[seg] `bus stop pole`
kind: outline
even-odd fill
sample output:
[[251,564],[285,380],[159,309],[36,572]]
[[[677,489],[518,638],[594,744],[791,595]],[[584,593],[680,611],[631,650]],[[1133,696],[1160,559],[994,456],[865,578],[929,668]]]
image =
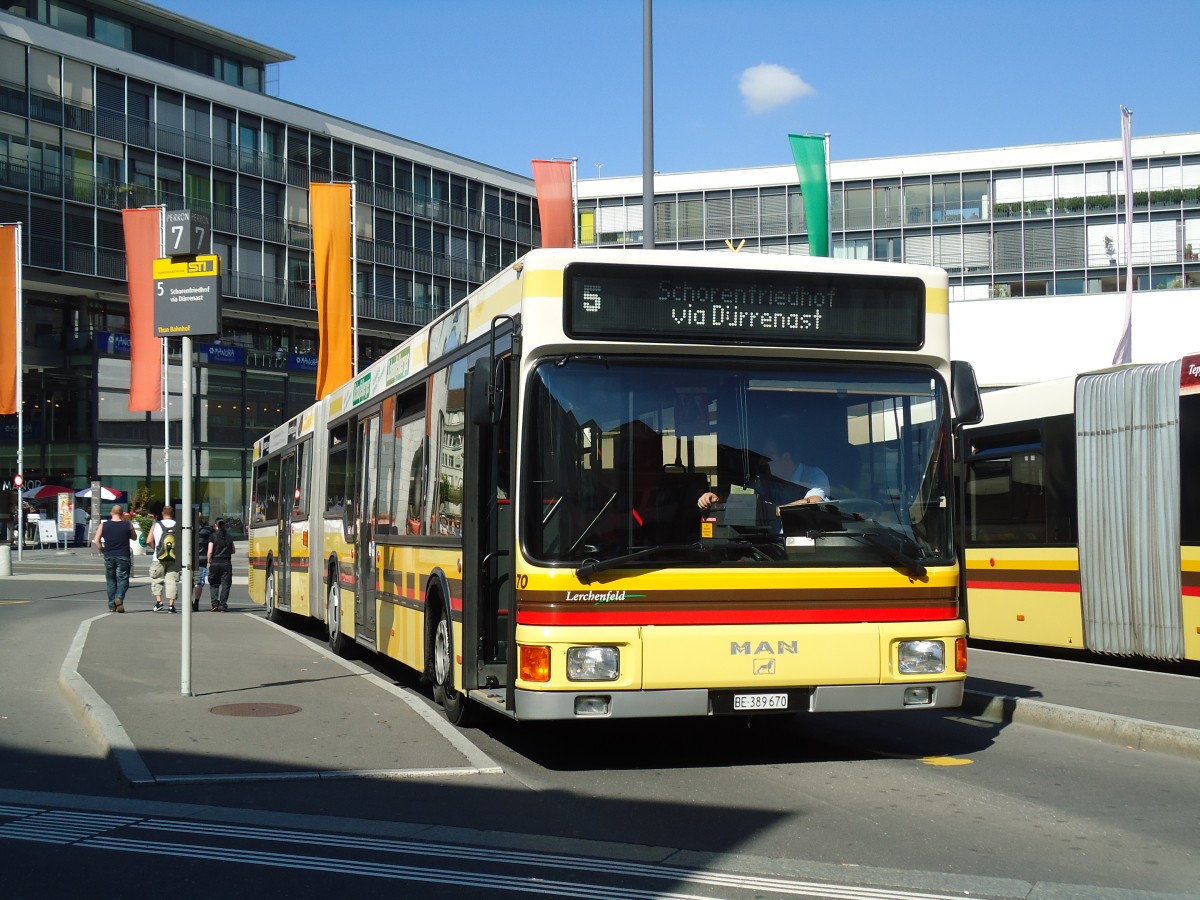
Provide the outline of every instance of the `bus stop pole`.
[[193,488],[192,477],[193,455],[193,375],[192,338],[185,335],[182,339],[182,411],[181,516],[179,520],[181,529],[181,567],[178,602],[182,604],[181,673],[181,695],[192,696],[191,646],[193,561]]

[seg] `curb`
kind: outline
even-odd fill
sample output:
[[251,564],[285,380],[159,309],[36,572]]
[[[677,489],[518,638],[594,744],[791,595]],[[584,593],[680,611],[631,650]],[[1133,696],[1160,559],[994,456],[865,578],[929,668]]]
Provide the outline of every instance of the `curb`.
[[80,624],[60,670],[58,681],[59,687],[83,720],[89,732],[105,752],[111,755],[121,772],[131,784],[153,783],[154,779],[113,710],[78,672],[78,667],[92,622],[109,615],[104,613],[86,620]]
[[967,690],[964,694],[962,710],[983,720],[999,724],[1020,723],[1061,731],[1140,751],[1159,752],[1184,757],[1200,759],[1200,731],[1184,727],[1161,724],[1117,715],[1066,707],[1038,700]]

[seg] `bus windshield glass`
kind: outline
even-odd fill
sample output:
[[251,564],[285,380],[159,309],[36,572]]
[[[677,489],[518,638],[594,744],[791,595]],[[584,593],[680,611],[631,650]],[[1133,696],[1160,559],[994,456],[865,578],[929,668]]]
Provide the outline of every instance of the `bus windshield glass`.
[[538,365],[527,399],[522,492],[522,543],[532,561],[598,569],[679,566],[883,566],[924,573],[924,567],[953,561],[947,414],[943,382],[933,370],[922,367],[757,363],[569,355]]

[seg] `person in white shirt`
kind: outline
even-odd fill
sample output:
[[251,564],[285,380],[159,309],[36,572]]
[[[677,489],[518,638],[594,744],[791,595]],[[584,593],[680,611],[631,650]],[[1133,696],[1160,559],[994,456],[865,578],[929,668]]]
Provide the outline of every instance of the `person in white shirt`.
[[151,555],[150,575],[151,579],[151,591],[155,601],[154,611],[164,611],[163,598],[164,593],[168,604],[166,611],[176,613],[176,600],[178,593],[180,570],[179,554],[182,548],[178,525],[174,517],[173,506],[163,506],[161,518],[151,529],[147,544]]

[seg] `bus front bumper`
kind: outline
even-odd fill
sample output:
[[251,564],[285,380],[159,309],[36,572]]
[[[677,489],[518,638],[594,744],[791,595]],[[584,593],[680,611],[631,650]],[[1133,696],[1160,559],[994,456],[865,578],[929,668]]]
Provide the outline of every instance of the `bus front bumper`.
[[[965,679],[942,682],[907,683],[878,685],[840,685],[783,689],[771,692],[692,689],[641,691],[604,691],[541,692],[518,689],[514,692],[514,718],[521,720],[559,720],[597,718],[638,718],[704,716],[728,714],[747,715],[790,713],[855,712],[956,708],[962,705]],[[779,695],[787,696],[786,706],[780,706]],[[734,697],[744,698],[739,703],[736,707]],[[754,709],[755,702],[764,704]]]

